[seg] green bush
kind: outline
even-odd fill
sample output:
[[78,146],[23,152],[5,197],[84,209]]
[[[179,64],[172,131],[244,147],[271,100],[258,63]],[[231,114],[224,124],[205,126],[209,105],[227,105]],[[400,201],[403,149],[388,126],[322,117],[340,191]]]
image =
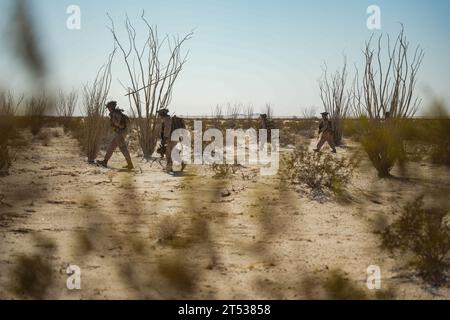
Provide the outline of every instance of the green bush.
[[431,123],[431,127],[428,131],[427,135],[432,141],[433,147],[432,156],[432,160],[435,164],[450,165],[450,122],[449,115],[445,107],[442,103],[437,103],[431,108],[431,113],[435,120]]
[[399,123],[381,123],[376,121],[367,123],[366,131],[361,140],[362,145],[368,156],[371,162],[376,169],[379,177],[390,177],[390,172],[395,164],[398,163],[402,164],[405,160],[405,153],[403,143],[402,132],[399,127]]

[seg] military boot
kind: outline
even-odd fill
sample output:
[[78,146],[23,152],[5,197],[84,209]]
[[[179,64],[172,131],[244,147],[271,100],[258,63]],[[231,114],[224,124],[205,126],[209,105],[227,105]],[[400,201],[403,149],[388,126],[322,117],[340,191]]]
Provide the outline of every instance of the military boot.
[[130,170],[134,169],[134,167],[132,163],[130,162],[125,166],[124,165],[123,169],[127,169]]
[[122,168],[130,170],[134,169],[134,168],[129,151],[128,150],[126,147],[122,147],[121,150],[126,160],[127,164],[127,165]]
[[98,160],[100,161],[96,161],[96,164],[106,168],[107,166],[107,162],[109,161],[105,160]]
[[172,165],[166,165],[165,170],[163,170],[167,173],[169,173],[173,172],[173,170]]

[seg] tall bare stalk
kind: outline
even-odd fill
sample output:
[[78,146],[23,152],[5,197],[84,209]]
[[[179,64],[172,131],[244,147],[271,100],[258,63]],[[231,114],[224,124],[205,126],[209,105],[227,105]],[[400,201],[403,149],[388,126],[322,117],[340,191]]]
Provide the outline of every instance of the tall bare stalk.
[[69,125],[75,111],[77,105],[78,99],[78,91],[74,89],[67,94],[60,90],[58,96],[58,100],[56,106],[56,114],[61,118],[60,120],[65,130],[67,129]]
[[78,100],[78,95],[76,90],[73,90],[67,94],[60,90],[58,93],[58,102],[56,106],[56,112],[58,116],[63,117],[72,117],[76,107],[76,104]]
[[84,119],[84,132],[83,147],[88,159],[88,162],[93,163],[97,156],[100,148],[102,138],[105,132],[107,122],[104,119],[106,107],[105,107],[110,88],[112,77],[111,70],[111,66],[116,49],[115,47],[113,51],[109,56],[107,63],[100,68],[94,81],[90,84],[85,85],[83,92],[85,118]]
[[415,96],[415,91],[417,80],[417,75],[424,58],[424,52],[420,46],[414,48],[411,55],[411,46],[405,37],[403,25],[393,45],[388,35],[385,42],[382,34],[378,39],[376,47],[372,48],[372,38],[367,42],[363,51],[365,59],[365,65],[360,87],[358,78],[354,84],[352,102],[354,113],[359,117],[363,116],[369,119],[364,126],[362,143],[372,163],[377,170],[380,177],[388,177],[395,163],[402,163],[405,158],[403,143],[402,123],[401,119],[413,118],[421,103],[421,99]]
[[32,135],[37,135],[40,131],[44,125],[44,119],[46,112],[52,109],[53,104],[52,99],[43,92],[42,94],[32,97],[27,101],[25,113],[29,121],[30,128]]
[[341,70],[337,70],[334,74],[329,75],[326,65],[323,70],[323,75],[321,80],[319,81],[320,95],[325,111],[329,113],[333,129],[333,136],[335,144],[338,145],[342,144],[342,139],[343,135],[342,128],[342,121],[347,115],[349,108],[350,99],[349,98],[347,86],[347,62],[344,56],[344,64]]
[[266,114],[268,119],[272,119],[274,115],[274,110],[270,103],[266,103],[262,111],[263,114]]
[[[379,37],[375,48],[372,48],[372,38],[367,42],[363,51],[365,59],[365,66],[362,81],[363,91],[363,102],[360,106],[361,112],[371,119],[383,119],[388,111],[391,118],[408,118],[414,116],[418,109],[421,103],[421,99],[415,96],[415,91],[417,80],[417,74],[423,61],[424,55],[423,49],[419,46],[412,49],[404,33],[403,25],[394,45],[388,35],[385,42],[383,35]],[[411,48],[413,52],[411,55]]]
[[307,120],[311,120],[315,118],[316,118],[316,108],[313,106],[309,107],[308,107],[302,110],[302,118]]
[[[118,39],[113,20],[111,18],[111,30],[114,40],[122,54],[129,77],[129,84],[125,87],[132,111],[136,118],[136,123],[138,128],[139,142],[143,152],[144,158],[149,159],[154,152],[158,137],[156,116],[158,110],[168,107],[172,99],[174,85],[186,61],[187,55],[182,55],[181,50],[184,43],[192,37],[192,32],[183,37],[167,36],[160,40],[156,26],[150,25],[143,12],[141,18],[147,32],[146,41],[138,47],[136,30],[127,16],[125,23],[125,28],[128,38],[128,45],[126,46]],[[166,55],[165,63],[160,60]]]
[[9,147],[9,140],[14,133],[15,128],[14,123],[14,117],[19,107],[22,102],[24,97],[23,95],[17,99],[14,96],[13,92],[9,91],[8,93],[2,92],[0,94],[0,176],[8,174],[8,170],[12,163]]

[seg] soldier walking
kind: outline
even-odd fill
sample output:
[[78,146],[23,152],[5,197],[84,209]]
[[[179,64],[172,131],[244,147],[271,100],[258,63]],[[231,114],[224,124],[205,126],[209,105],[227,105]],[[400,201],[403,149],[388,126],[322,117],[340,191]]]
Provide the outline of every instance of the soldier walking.
[[330,120],[328,118],[329,113],[327,112],[323,112],[322,114],[321,112],[322,118],[322,119],[319,125],[319,133],[320,139],[317,145],[316,149],[314,149],[315,152],[319,152],[324,144],[325,144],[326,141],[332,149],[332,153],[336,153],[335,142],[334,144],[333,133],[332,124]]
[[123,112],[123,110],[117,108],[117,101],[109,101],[106,106],[109,111],[110,123],[112,128],[114,132],[114,136],[107,150],[104,160],[97,161],[97,164],[107,168],[107,164],[113,153],[118,146],[128,164],[122,168],[130,170],[134,168],[125,140],[129,123],[129,119]]
[[[168,173],[173,172],[173,168],[172,151],[178,143],[177,141],[172,141],[171,136],[173,131],[180,128],[184,126],[184,123],[181,118],[175,117],[171,118],[169,114],[169,110],[167,108],[163,108],[157,112],[160,119],[162,119],[161,132],[161,146],[165,146],[166,167],[165,170]],[[181,172],[185,169],[186,165],[182,160],[181,165]],[[181,125],[174,122],[179,122],[183,124]]]
[[275,127],[274,124],[272,120],[268,118],[267,114],[261,114],[260,117],[260,123],[259,128],[267,130],[267,138],[270,143],[271,141],[271,130],[276,128]]

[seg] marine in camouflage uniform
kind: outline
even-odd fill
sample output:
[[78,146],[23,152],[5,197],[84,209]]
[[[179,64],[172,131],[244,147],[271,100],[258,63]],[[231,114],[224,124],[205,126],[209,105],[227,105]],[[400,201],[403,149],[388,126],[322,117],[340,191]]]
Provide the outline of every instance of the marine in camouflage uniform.
[[260,117],[260,129],[266,129],[267,131],[267,138],[270,143],[271,141],[271,130],[275,128],[274,127],[273,121],[268,118],[267,114],[261,114]]
[[108,162],[116,148],[119,147],[128,164],[123,168],[130,170],[134,168],[125,140],[127,132],[127,124],[124,120],[124,116],[121,110],[116,108],[118,102],[112,101],[106,105],[109,111],[110,121],[111,127],[113,128],[114,134],[113,138],[107,150],[104,160],[97,161],[97,164],[106,167]]
[[335,142],[334,144],[333,133],[332,124],[328,117],[329,113],[325,112],[320,115],[322,115],[322,119],[319,125],[319,131],[320,139],[317,145],[316,149],[314,149],[315,152],[319,152],[326,141],[332,149],[332,153],[336,153]]
[[[162,142],[161,145],[165,145],[166,168],[165,169],[166,172],[173,172],[173,168],[172,151],[179,142],[171,140],[172,128],[172,119],[169,114],[169,111],[166,107],[158,111],[158,116],[162,119],[161,130],[161,138]],[[180,166],[182,166],[181,171],[183,171],[186,165],[183,161]]]

